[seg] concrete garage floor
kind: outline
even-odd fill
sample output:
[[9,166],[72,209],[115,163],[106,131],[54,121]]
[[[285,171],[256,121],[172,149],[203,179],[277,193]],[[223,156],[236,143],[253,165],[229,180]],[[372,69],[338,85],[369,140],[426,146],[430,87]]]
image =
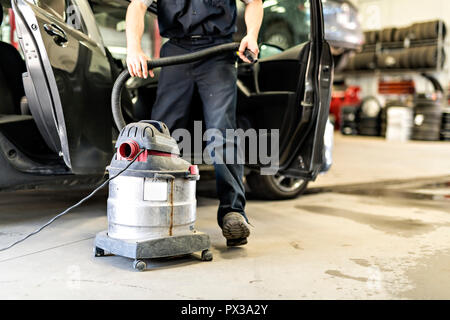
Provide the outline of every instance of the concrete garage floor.
[[[279,202],[249,201],[247,211],[254,226],[249,245],[241,248],[227,249],[215,221],[216,202],[215,198],[199,197],[198,229],[209,233],[212,239],[214,262],[203,262],[194,257],[151,261],[149,270],[140,274],[131,268],[131,260],[114,256],[94,258],[92,252],[93,236],[106,227],[105,204],[106,194],[100,195],[33,238],[11,250],[0,254],[0,298],[5,299],[67,299],[317,299],[450,299],[450,143],[388,143],[383,140],[357,137],[343,137],[336,135],[335,164],[330,174],[321,177],[312,185],[308,194],[296,200]],[[4,246],[30,231],[84,196],[87,192],[46,192],[26,191],[0,194],[0,246]]]

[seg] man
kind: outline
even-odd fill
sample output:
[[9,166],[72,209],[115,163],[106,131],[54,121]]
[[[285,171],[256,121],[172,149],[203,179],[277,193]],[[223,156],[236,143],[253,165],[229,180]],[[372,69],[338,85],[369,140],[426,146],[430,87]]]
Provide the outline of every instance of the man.
[[[152,111],[152,119],[164,122],[171,131],[180,128],[186,128],[189,117],[189,108],[195,90],[197,90],[202,100],[206,129],[219,129],[224,135],[226,129],[236,129],[236,82],[237,78],[236,61],[234,53],[220,55],[206,60],[183,65],[164,67],[160,74],[156,101]],[[161,57],[185,54],[232,41],[232,35],[236,30],[236,0],[158,0],[158,19],[161,36],[170,39],[161,49]],[[214,161],[217,191],[220,202],[217,219],[228,246],[246,245],[250,231],[245,211],[245,192],[243,182],[243,166],[238,164],[220,164]],[[147,58],[141,47],[141,41],[144,30],[144,17],[147,9],[153,0],[132,0],[127,10],[126,21],[127,44],[128,48],[127,65],[131,75],[146,78],[153,75],[153,71],[147,69]],[[241,0],[246,4],[245,17],[247,35],[242,39],[239,51],[240,58],[246,62],[251,62],[243,55],[246,48],[256,54],[260,52],[257,43],[259,30],[263,19],[263,11],[262,0]],[[237,149],[234,143],[234,152]]]

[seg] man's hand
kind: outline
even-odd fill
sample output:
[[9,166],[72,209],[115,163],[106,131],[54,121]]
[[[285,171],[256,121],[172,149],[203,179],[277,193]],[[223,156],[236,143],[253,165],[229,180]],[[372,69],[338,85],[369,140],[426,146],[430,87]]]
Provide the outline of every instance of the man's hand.
[[239,56],[244,62],[251,63],[245,56],[244,53],[246,49],[252,51],[257,57],[259,53],[259,48],[258,46],[257,39],[251,35],[247,35],[242,39],[239,50]]
[[148,69],[147,62],[151,59],[141,50],[129,50],[127,57],[127,65],[130,75],[133,77],[147,78],[150,73],[150,77],[154,77],[153,71]]
[[153,71],[148,69],[147,63],[150,59],[143,51],[141,47],[141,42],[144,31],[145,24],[144,23],[144,19],[147,9],[147,5],[143,2],[139,0],[132,0],[127,9],[126,18],[126,26],[127,46],[128,50],[127,55],[127,65],[129,72],[132,77],[136,77],[147,78],[149,73],[152,78],[154,76]]
[[242,39],[241,44],[239,50],[239,55],[241,59],[245,62],[250,63],[250,61],[245,57],[244,52],[247,49],[253,52],[257,57],[259,53],[259,49],[257,41],[259,32],[263,18],[264,13],[262,0],[254,0],[250,1],[246,1],[245,17],[245,21],[247,29],[247,35]]

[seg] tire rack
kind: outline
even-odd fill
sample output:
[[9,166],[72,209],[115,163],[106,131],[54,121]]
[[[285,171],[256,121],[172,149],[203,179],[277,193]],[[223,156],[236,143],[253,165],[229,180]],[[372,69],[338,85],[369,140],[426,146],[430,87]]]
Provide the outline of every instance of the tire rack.
[[[445,26],[443,21],[439,21],[439,28],[438,37],[434,39],[413,40],[408,37],[412,34],[410,33],[403,41],[385,42],[379,40],[374,44],[365,44],[363,47],[361,52],[356,54],[355,56],[359,56],[365,61],[360,61],[359,64],[365,65],[365,68],[357,69],[348,68],[344,71],[335,73],[335,76],[337,80],[345,78],[352,75],[372,75],[376,76],[385,74],[396,75],[401,75],[407,73],[431,73],[442,72],[444,68],[445,56],[443,53],[446,46],[444,34],[444,30]],[[402,69],[403,68],[380,68],[378,61],[379,58],[388,53],[399,53],[403,51],[406,55],[408,49],[428,47],[433,47],[437,47],[437,62],[436,67],[430,68],[418,68],[410,67]],[[379,35],[378,38],[383,38],[381,35],[383,31],[388,29],[377,31]],[[349,64],[353,58],[349,58]],[[403,30],[406,28],[400,28],[399,30]]]
[[[335,80],[342,81],[348,79],[356,80],[357,83],[361,81],[361,78],[370,78],[378,81],[378,89],[383,76],[402,78],[407,75],[432,74],[436,76],[443,75],[447,68],[444,64],[446,56],[442,54],[448,45],[445,41],[445,36],[444,31],[445,25],[443,21],[439,21],[439,26],[438,37],[431,39],[410,39],[412,34],[411,29],[414,27],[406,28],[399,28],[403,31],[403,36],[407,35],[404,40],[400,42],[398,36],[392,35],[391,38],[398,41],[377,41],[371,44],[367,44],[363,46],[361,53],[369,56],[370,54],[374,57],[373,66],[362,70],[346,70],[335,73]],[[383,54],[394,52],[406,52],[409,48],[431,47],[433,46],[437,48],[437,62],[435,67],[431,68],[379,68],[377,59]],[[400,99],[401,105],[413,107],[412,93],[392,94],[388,93],[384,94],[379,91],[377,93],[373,92],[372,94],[385,96],[385,101],[390,101]],[[377,31],[378,35],[374,38],[381,38],[381,31]],[[448,56],[450,60],[450,55],[446,55]],[[412,78],[406,77],[410,80]],[[369,96],[371,93],[367,93]]]

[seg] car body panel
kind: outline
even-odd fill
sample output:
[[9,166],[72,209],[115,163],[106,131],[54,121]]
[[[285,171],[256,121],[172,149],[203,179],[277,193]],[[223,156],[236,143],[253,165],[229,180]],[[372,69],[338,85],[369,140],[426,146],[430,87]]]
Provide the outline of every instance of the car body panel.
[[77,0],[71,9],[76,11],[78,19],[64,21],[65,12],[54,14],[45,7],[21,0],[17,0],[17,6],[13,5],[14,11],[18,17],[19,42],[25,55],[28,72],[24,78],[25,87],[31,111],[41,133],[52,150],[60,154],[73,174],[102,174],[112,155],[112,142],[110,94],[113,81],[110,63],[99,37],[90,25],[90,33],[82,16],[93,13],[82,11],[90,8],[85,0]]
[[[22,0],[12,2],[14,12],[17,18],[16,23],[19,42],[22,48],[27,66],[27,72],[24,76],[24,81],[25,93],[30,100],[29,103],[30,110],[37,124],[40,131],[50,148],[57,153],[62,152],[63,148],[67,150],[67,138],[64,119],[61,113],[57,114],[55,105],[61,105],[61,103],[56,82],[44,43],[43,43],[38,22],[38,18],[28,3]],[[70,160],[67,156],[64,161],[70,167]]]

